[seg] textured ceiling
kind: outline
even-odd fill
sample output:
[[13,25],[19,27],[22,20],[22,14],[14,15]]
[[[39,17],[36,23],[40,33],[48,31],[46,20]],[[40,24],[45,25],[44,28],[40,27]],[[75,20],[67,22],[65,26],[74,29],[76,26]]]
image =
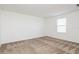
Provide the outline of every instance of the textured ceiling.
[[43,17],[44,18],[53,16],[60,15],[64,13],[70,12],[78,9],[78,7],[74,4],[0,4],[0,9],[5,10],[16,12],[25,14],[34,16]]

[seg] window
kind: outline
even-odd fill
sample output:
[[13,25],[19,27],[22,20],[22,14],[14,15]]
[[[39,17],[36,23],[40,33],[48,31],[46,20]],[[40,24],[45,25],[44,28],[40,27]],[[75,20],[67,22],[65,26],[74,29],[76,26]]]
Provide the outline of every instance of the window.
[[57,22],[57,32],[64,33],[66,32],[66,20],[67,22],[66,18],[60,18],[62,19],[58,19]]

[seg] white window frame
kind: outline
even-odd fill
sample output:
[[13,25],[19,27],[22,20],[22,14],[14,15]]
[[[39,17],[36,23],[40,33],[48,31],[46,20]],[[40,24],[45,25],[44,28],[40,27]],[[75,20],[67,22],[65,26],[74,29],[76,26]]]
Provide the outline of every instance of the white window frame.
[[61,19],[57,19],[57,32],[62,33],[66,33],[66,25],[67,19],[65,18],[59,18]]

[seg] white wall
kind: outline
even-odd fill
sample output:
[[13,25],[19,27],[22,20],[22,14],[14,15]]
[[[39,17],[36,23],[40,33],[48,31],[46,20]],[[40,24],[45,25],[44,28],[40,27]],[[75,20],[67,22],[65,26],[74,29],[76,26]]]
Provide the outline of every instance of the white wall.
[[0,15],[2,19],[0,19],[1,21],[1,28],[0,26],[1,30],[0,29],[1,33],[1,43],[6,43],[20,40],[29,39],[43,36],[43,30],[44,26],[43,28],[44,24],[44,19],[37,17],[26,15],[21,14],[13,12],[5,11],[1,11],[1,15]]
[[[79,11],[75,11],[77,12],[68,13],[70,14],[62,15],[58,16],[47,19],[47,26],[46,35],[53,37],[54,37],[62,39],[71,41],[76,42],[78,42],[79,44]],[[67,32],[65,33],[58,33],[57,30],[56,23],[57,19],[61,19],[59,18],[67,18]]]
[[[43,19],[38,17],[26,15],[13,12],[5,11],[0,11],[0,44],[11,42],[21,40],[34,38],[44,36],[49,36],[58,38],[71,41],[75,42],[79,42],[79,32],[78,34],[79,30],[79,11],[78,11],[71,13],[70,13],[66,15],[58,16],[47,19]],[[59,33],[57,32],[56,23],[57,19],[61,18],[65,18],[63,17],[67,18],[67,33]]]
[[0,13],[0,45],[1,43],[1,11]]

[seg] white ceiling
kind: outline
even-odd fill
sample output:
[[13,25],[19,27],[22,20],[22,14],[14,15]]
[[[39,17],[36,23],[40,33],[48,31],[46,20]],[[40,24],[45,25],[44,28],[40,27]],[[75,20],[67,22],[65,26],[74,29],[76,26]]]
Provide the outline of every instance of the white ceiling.
[[20,13],[24,13],[24,14],[36,16],[41,17],[48,17],[53,16],[60,15],[64,13],[65,13],[78,9],[78,7],[74,4],[1,4],[0,7],[0,9],[11,11]]

